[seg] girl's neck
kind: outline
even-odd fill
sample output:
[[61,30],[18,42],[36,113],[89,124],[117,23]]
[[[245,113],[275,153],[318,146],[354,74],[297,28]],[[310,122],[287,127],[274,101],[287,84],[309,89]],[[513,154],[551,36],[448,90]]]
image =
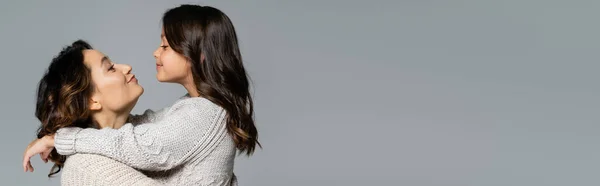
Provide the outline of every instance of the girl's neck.
[[184,86],[184,87],[187,91],[190,97],[199,97],[200,95],[197,88],[195,83],[194,82],[192,77],[190,75],[184,82],[180,83],[180,84]]

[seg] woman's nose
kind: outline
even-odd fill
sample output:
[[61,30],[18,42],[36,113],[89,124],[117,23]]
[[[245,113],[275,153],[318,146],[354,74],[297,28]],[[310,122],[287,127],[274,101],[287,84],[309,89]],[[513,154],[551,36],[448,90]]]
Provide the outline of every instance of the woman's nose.
[[125,74],[129,74],[131,72],[132,68],[131,66],[126,64],[122,64],[123,73]]

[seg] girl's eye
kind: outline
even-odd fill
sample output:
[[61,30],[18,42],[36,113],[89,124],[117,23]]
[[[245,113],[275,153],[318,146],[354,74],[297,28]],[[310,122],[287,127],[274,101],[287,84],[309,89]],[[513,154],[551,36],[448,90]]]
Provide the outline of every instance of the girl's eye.
[[109,68],[108,70],[111,71],[115,71],[114,64],[112,64]]

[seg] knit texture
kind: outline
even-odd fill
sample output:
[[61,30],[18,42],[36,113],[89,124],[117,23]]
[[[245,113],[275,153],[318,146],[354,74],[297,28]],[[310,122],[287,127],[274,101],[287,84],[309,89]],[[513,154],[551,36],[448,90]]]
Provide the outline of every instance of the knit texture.
[[144,170],[147,175],[163,184],[170,185],[215,185],[222,186],[237,185],[237,181],[233,171],[234,160],[236,152],[236,147],[232,137],[226,130],[225,110],[207,99],[198,97],[192,98],[187,97],[179,100],[170,107],[158,112],[146,111],[146,117],[134,118],[129,120],[146,121],[150,123],[135,124],[127,124],[119,129],[95,129],[89,128],[85,129],[72,127],[60,129],[55,136],[55,147],[60,155],[71,155],[75,153],[83,153],[96,154],[112,158],[136,169]]
[[61,176],[61,185],[64,186],[155,186],[160,185],[160,183],[148,177],[142,173],[122,163],[104,156],[89,154],[76,154],[68,157],[62,169]]
[[[145,110],[143,114],[139,115],[130,114],[130,115],[127,120],[127,123],[130,123],[135,126],[139,124],[148,123],[152,123],[162,119],[166,111],[167,111],[171,108],[170,107],[166,107],[157,111],[154,111],[149,109]],[[187,98],[188,97],[182,97],[182,98],[177,101]]]

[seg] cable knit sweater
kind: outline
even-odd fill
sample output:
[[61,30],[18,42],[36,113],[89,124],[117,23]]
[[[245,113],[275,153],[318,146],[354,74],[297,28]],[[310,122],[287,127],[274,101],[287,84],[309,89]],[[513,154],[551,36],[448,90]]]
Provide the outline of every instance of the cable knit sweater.
[[64,128],[59,130],[55,136],[55,147],[60,155],[71,155],[77,153],[85,153],[96,154],[109,157],[137,169],[144,170],[147,175],[163,184],[170,185],[215,185],[222,186],[237,185],[237,181],[233,172],[233,168],[236,149],[233,139],[227,131],[225,120],[226,113],[224,109],[204,98],[197,97],[193,98],[184,97],[171,106],[157,112],[147,111],[141,116],[132,116],[131,121],[138,122],[148,122],[136,125],[127,124],[119,129],[112,129],[108,128],[100,129]]
[[76,154],[68,157],[64,164],[63,168],[61,170],[61,185],[64,186],[156,186],[160,185],[157,181],[153,180],[142,173],[122,163],[104,156],[89,154]]

